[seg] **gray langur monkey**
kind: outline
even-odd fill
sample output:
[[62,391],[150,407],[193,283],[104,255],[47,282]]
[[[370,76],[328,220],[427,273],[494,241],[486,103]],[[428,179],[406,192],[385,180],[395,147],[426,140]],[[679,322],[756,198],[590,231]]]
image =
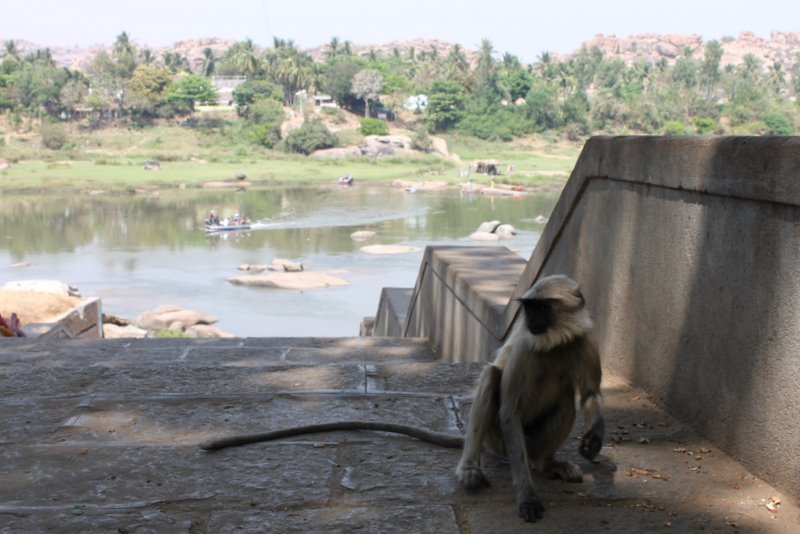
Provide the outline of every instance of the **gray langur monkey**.
[[579,454],[590,460],[595,459],[601,450],[604,431],[600,391],[601,371],[599,355],[591,334],[592,324],[583,296],[576,282],[562,274],[542,278],[519,299],[523,306],[524,318],[516,322],[506,342],[497,352],[494,361],[485,367],[480,376],[476,396],[471,409],[465,438],[406,425],[369,421],[344,421],[295,427],[256,434],[236,435],[203,443],[200,447],[208,451],[318,432],[368,430],[405,434],[437,445],[464,449],[455,474],[464,488],[475,489],[489,482],[481,468],[480,457],[484,448],[509,458],[520,516],[527,521],[535,521],[542,516],[543,506],[535,491],[532,476],[533,467],[548,476],[574,482],[582,481],[581,470],[572,463],[554,460],[555,452],[569,435],[576,416],[576,393],[580,393],[580,405],[587,430],[580,441]]
[[600,387],[601,371],[599,354],[591,334],[592,321],[585,307],[585,301],[577,283],[564,275],[553,275],[541,279],[520,298],[524,311],[524,320],[518,320],[504,345],[497,351],[495,359],[480,375],[477,393],[470,413],[461,460],[456,469],[456,475],[464,488],[473,489],[489,483],[479,463],[483,448],[508,457],[520,516],[528,522],[541,518],[544,508],[534,488],[532,468],[550,477],[572,482],[582,482],[581,470],[572,463],[555,460],[555,452],[568,436],[575,420],[577,392],[586,428],[579,447],[580,454],[591,461],[600,453],[604,432]]

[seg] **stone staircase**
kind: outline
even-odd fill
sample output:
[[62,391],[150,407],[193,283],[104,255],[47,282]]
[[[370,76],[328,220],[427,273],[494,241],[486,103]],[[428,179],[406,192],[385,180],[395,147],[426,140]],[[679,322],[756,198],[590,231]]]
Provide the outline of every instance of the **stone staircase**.
[[212,437],[342,419],[388,420],[454,433],[462,432],[470,390],[483,364],[444,364],[422,339],[370,338],[249,338],[226,340],[4,340],[0,345],[0,532],[153,532],[176,533],[265,532],[423,532],[452,533],[519,532],[534,528],[539,532],[638,532],[658,530],[721,532],[797,532],[799,510],[785,501],[775,513],[765,507],[779,493],[653,405],[644,393],[610,377],[605,382],[609,434],[599,463],[588,465],[577,457],[575,440],[567,442],[564,455],[582,465],[587,479],[581,485],[542,480],[539,486],[547,508],[544,519],[533,528],[517,517],[508,468],[502,459],[486,458],[492,486],[476,494],[463,492],[452,475],[459,453],[402,436],[381,433],[355,432],[307,436],[207,453],[196,445]]

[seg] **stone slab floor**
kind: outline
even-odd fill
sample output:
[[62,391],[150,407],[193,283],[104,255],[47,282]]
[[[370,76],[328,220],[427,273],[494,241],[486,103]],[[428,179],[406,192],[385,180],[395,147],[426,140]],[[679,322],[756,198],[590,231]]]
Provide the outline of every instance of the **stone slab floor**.
[[653,404],[645,393],[612,377],[604,377],[609,432],[598,463],[589,464],[577,455],[577,441],[570,438],[562,455],[584,468],[585,480],[579,484],[538,480],[546,506],[544,519],[529,525],[517,517],[507,463],[498,458],[486,458],[492,486],[477,493],[463,492],[452,475],[460,452],[389,434],[358,432],[308,436],[208,453],[196,445],[210,437],[347,418],[385,420],[415,424],[442,431],[461,433],[470,402],[470,391],[482,365],[440,363],[421,341],[372,338],[312,339],[272,339],[194,340],[38,341],[2,340],[0,346],[0,533],[76,532],[121,533],[339,532],[411,533],[628,532],[800,533],[800,510],[782,494]]

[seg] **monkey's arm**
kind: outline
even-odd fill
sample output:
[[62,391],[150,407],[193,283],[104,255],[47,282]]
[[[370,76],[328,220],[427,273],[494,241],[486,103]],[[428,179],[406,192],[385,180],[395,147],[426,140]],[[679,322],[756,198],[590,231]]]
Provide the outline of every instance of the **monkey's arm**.
[[213,451],[225,448],[279,439],[301,435],[324,432],[369,430],[396,433],[416,438],[433,444],[451,448],[461,448],[463,444],[463,437],[400,424],[369,421],[341,421],[335,422],[294,427],[253,434],[236,435],[209,441],[200,444],[201,448],[207,451]]
[[600,452],[604,436],[605,426],[602,410],[602,398],[600,387],[602,373],[598,349],[590,338],[585,345],[584,362],[578,376],[578,388],[580,392],[580,406],[586,431],[582,437],[579,449],[580,454],[590,460],[594,460]]

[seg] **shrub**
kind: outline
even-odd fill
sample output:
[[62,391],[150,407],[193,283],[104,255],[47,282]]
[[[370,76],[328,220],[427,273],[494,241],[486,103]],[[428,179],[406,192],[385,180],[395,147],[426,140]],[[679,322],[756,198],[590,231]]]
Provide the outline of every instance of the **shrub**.
[[716,129],[716,123],[713,118],[705,117],[695,117],[692,121],[694,127],[697,134],[704,135],[709,135],[714,133]]
[[388,135],[389,131],[387,123],[380,119],[366,117],[361,119],[360,120],[360,130],[362,134],[366,136],[371,135]]
[[346,116],[343,111],[339,108],[327,107],[322,108],[322,113],[330,118],[334,124],[343,124],[347,122]]
[[49,123],[47,124],[42,124],[39,130],[43,146],[52,150],[60,150],[67,143],[67,135],[65,127],[63,125],[55,123]]
[[287,151],[308,155],[316,150],[333,147],[338,144],[338,140],[335,134],[329,131],[322,121],[318,118],[314,118],[303,123],[301,127],[287,134],[284,142],[284,146]]
[[416,129],[411,138],[411,147],[412,149],[428,153],[432,151],[433,147],[433,143],[428,134],[427,130],[421,127]]
[[765,113],[762,119],[766,126],[766,133],[769,135],[773,135],[786,136],[793,135],[795,130],[790,120],[781,112],[774,111],[772,112]]
[[663,135],[672,136],[685,136],[687,133],[685,124],[683,122],[675,120],[665,121],[662,131]]

